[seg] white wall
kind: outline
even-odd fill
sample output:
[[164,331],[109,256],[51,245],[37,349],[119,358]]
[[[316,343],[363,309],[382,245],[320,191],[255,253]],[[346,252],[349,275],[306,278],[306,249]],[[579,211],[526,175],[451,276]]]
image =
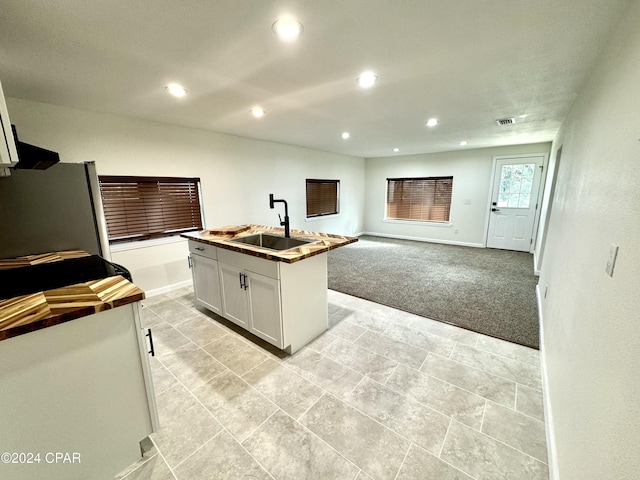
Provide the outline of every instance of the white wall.
[[[631,2],[627,12],[584,89],[580,93],[554,144],[554,152],[562,145],[562,154],[539,284],[543,319],[543,352],[547,414],[557,454],[556,477],[563,480],[609,479],[624,480],[638,479],[640,469],[640,95],[640,2]],[[605,270],[611,243],[620,247],[613,277],[606,275]]]
[[[278,226],[278,213],[284,213],[281,205],[270,211],[268,199],[269,192],[288,201],[292,228],[349,235],[360,232],[363,226],[364,178],[364,163],[363,159],[159,123],[10,98],[8,108],[21,140],[59,152],[62,162],[96,161],[97,174],[201,177],[206,227],[212,228],[221,225],[251,223]],[[135,282],[148,292],[190,280],[186,259],[187,253],[186,240],[171,244],[113,252],[112,259],[131,269]],[[339,179],[341,183],[341,213],[337,216],[313,222],[306,222],[305,178]]]
[[[549,153],[550,143],[535,144],[478,149],[467,149],[450,152],[381,158],[370,158],[366,160],[365,214],[364,225],[365,231],[370,234],[474,246],[483,246],[485,238],[485,228],[488,220],[487,213],[489,202],[493,161],[494,156],[539,153]],[[454,176],[453,183],[451,214],[451,226],[443,226],[432,224],[384,222],[386,195],[386,178],[429,176]]]

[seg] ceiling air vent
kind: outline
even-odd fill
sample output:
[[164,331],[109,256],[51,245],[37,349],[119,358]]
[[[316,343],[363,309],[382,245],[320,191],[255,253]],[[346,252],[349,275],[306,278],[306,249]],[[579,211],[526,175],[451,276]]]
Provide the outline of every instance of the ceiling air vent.
[[499,126],[510,125],[515,123],[515,118],[511,117],[512,118],[505,118],[496,120],[497,125]]

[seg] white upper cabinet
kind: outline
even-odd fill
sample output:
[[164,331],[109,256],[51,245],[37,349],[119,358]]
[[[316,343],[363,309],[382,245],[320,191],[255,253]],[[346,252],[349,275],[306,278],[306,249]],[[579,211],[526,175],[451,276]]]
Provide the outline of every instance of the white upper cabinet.
[[11,122],[8,113],[1,82],[0,83],[0,123],[2,129],[0,143],[0,176],[10,176],[10,171],[8,167],[16,166],[15,165],[18,161],[18,156],[16,147],[11,126]]

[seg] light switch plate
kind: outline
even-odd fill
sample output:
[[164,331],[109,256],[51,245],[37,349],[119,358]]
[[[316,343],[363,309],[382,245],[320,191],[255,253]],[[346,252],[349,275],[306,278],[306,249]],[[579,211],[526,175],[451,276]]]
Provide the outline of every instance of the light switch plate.
[[607,274],[612,277],[617,256],[618,250],[618,246],[614,244],[611,244],[608,261],[607,260],[606,270]]

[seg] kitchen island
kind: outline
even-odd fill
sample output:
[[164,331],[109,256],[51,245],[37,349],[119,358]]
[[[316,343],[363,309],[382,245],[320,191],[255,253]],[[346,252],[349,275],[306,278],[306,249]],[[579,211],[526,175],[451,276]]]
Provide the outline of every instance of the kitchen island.
[[[0,418],[0,451],[4,456],[0,465],[0,478],[23,479],[110,479],[141,457],[140,442],[157,429],[157,416],[145,341],[138,311],[138,301],[144,299],[144,292],[121,276],[111,276],[94,280],[0,300],[0,403],[3,407],[3,414]],[[50,261],[63,261],[83,256],[62,252],[0,262],[0,268],[18,267]]]
[[195,296],[199,303],[209,310],[231,321],[287,353],[294,353],[326,330],[328,325],[327,282],[327,251],[356,242],[358,238],[297,230],[291,230],[291,238],[299,242],[282,242],[298,245],[283,249],[268,248],[260,239],[265,238],[280,240],[285,238],[283,229],[256,225],[237,225],[181,235],[189,240],[190,264],[192,270]]

